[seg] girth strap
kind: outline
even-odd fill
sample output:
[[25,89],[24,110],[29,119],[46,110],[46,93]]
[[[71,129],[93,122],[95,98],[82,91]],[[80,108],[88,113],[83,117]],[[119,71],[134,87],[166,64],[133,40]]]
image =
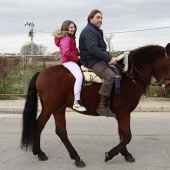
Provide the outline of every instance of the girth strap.
[[110,67],[114,73],[115,75],[115,93],[116,95],[120,95],[120,83],[121,77],[119,73],[119,70],[115,67]]

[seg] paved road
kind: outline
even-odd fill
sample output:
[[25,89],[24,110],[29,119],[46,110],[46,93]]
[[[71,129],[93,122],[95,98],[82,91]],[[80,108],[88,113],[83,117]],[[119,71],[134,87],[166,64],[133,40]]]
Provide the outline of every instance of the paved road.
[[[92,117],[83,115],[73,112],[67,112],[67,127],[70,140],[86,164],[86,170],[105,170],[103,169],[111,170],[163,170],[170,170],[170,114],[167,112],[145,112],[132,112],[132,121],[131,126],[133,138],[128,147],[129,150],[136,159],[136,163],[127,163],[120,154],[109,161],[105,163],[104,160],[104,153],[113,147],[118,144],[117,123],[115,119],[102,117]],[[35,170],[39,169],[44,170],[73,170],[77,169],[74,164],[74,163],[70,158],[65,148],[59,138],[55,134],[55,130],[53,118],[51,117],[44,130],[42,136],[42,148],[46,153],[50,160],[43,162],[38,161],[37,157],[33,155],[31,151],[27,152],[20,149],[21,123],[21,114],[0,114],[0,170]]]

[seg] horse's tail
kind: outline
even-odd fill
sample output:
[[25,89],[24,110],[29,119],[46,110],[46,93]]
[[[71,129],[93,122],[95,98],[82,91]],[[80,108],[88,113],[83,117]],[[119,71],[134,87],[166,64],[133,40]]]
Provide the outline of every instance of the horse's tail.
[[29,85],[27,94],[26,99],[25,106],[23,111],[22,128],[21,145],[21,149],[24,149],[24,147],[27,151],[28,147],[31,147],[33,143],[35,131],[36,122],[37,114],[38,101],[37,96],[37,90],[35,85],[37,78],[39,74],[39,72],[38,72],[34,74],[31,80]]

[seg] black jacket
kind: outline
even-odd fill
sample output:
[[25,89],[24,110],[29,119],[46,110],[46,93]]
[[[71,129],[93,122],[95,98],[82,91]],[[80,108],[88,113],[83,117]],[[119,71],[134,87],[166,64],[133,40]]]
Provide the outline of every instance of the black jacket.
[[102,30],[98,29],[96,26],[89,22],[85,28],[82,31],[80,35],[79,42],[80,57],[83,64],[84,65],[88,65],[86,66],[91,67],[95,64],[100,61],[103,61],[107,63],[111,60],[112,57],[106,52],[106,43],[105,43],[103,38],[103,34]]

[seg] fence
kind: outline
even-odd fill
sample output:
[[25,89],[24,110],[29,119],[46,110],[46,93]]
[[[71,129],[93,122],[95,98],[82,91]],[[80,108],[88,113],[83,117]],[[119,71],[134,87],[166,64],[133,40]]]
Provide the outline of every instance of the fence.
[[[31,78],[34,74],[35,73],[53,65],[61,64],[59,60],[59,56],[47,56],[37,55],[39,56],[33,55],[35,56],[27,55],[22,55],[20,56],[0,56],[0,99],[4,97],[19,96],[26,96],[29,83],[29,82]],[[163,90],[157,87],[151,87],[147,93],[147,97],[148,96],[170,97],[170,88],[164,91]],[[170,69],[170,63],[169,65],[169,71]],[[169,60],[170,62],[170,57]]]
[[19,56],[0,56],[0,96],[26,96],[28,85],[31,78],[34,74],[34,73],[42,70],[48,67],[55,65],[60,64],[59,58],[55,56],[49,55],[51,56],[33,55],[21,55]]

